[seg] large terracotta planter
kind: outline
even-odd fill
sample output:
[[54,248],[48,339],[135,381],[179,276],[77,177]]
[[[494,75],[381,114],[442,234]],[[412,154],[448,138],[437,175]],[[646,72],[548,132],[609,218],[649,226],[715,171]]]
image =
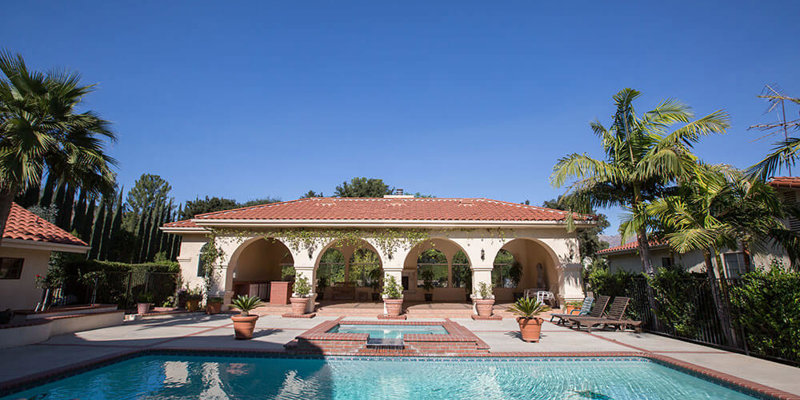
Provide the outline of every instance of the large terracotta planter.
[[473,301],[476,306],[477,312],[480,317],[490,317],[492,314],[493,304],[495,303],[495,299],[473,299]]
[[401,314],[402,310],[403,299],[390,299],[386,298],[388,299],[383,299],[385,305],[386,315],[391,316],[398,316]]
[[222,303],[220,302],[208,302],[206,306],[206,313],[210,315],[217,314],[221,313]]
[[151,307],[151,303],[137,303],[137,314],[142,315],[149,313]]
[[252,338],[253,333],[258,316],[256,315],[250,315],[246,316],[239,315],[230,317],[233,321],[234,325],[235,339],[240,340],[244,340]]
[[544,319],[538,317],[530,318],[526,318],[518,317],[517,321],[519,325],[522,338],[523,341],[530,342],[539,342],[540,338],[541,327]]
[[186,306],[187,311],[194,312],[199,310],[200,308],[199,304],[201,300],[197,299],[187,299]]
[[292,313],[296,315],[301,315],[306,313],[307,308],[310,298],[305,298],[293,297],[290,299],[291,305]]
[[565,308],[565,313],[568,314],[573,313],[571,312],[577,309],[577,307],[570,305],[566,305]]

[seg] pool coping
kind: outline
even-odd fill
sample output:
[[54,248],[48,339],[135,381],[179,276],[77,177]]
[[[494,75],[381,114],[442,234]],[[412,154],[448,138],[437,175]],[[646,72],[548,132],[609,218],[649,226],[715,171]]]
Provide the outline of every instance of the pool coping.
[[590,360],[624,358],[636,358],[645,359],[679,371],[754,397],[765,399],[800,400],[800,396],[731,375],[655,353],[634,351],[628,352],[543,352],[539,353],[515,352],[478,353],[464,356],[440,355],[404,356],[366,355],[346,355],[290,354],[284,351],[272,350],[228,350],[165,348],[144,348],[127,350],[11,380],[0,382],[0,396],[8,396],[44,384],[52,382],[105,366],[137,357],[151,355],[190,355],[257,357],[305,359],[335,359],[404,361],[427,360],[458,360],[464,362],[491,359],[505,360],[547,358],[557,358],[561,361],[572,359],[586,359]]

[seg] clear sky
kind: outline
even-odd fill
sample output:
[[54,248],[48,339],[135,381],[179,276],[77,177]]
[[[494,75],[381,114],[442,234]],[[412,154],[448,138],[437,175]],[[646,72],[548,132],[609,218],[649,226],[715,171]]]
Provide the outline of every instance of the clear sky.
[[[724,107],[733,117],[729,135],[706,139],[696,150],[707,161],[749,167],[768,151],[772,140],[752,141],[761,134],[746,129],[751,124],[774,120],[776,115],[765,115],[766,103],[756,98],[765,83],[778,83],[787,93],[800,97],[800,1],[585,1],[563,2],[525,1],[341,1],[227,2],[188,1],[5,2],[0,27],[0,47],[20,53],[36,68],[64,67],[81,72],[86,83],[98,83],[97,91],[87,99],[87,106],[113,122],[120,139],[109,151],[119,160],[119,180],[128,189],[142,172],[161,175],[173,185],[173,195],[179,202],[209,194],[242,200],[270,196],[293,200],[310,189],[331,195],[336,184],[355,176],[380,177],[393,186],[442,197],[483,197],[536,204],[562,193],[547,181],[556,159],[570,152],[599,153],[599,143],[587,126],[595,117],[608,124],[613,113],[611,95],[627,86],[644,92],[638,110],[651,109],[661,98],[674,97],[692,105],[699,116]],[[618,210],[606,211],[616,225]]]

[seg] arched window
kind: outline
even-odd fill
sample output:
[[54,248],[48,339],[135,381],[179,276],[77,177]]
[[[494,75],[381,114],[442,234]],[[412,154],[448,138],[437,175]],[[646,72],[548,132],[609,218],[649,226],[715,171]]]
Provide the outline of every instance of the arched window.
[[330,286],[345,281],[345,260],[343,255],[340,250],[334,248],[330,248],[322,255],[317,273],[317,279],[320,281],[324,281],[323,286]]
[[444,253],[435,249],[429,249],[422,252],[419,256],[417,262],[418,273],[417,280],[417,287],[420,288],[424,287],[427,280],[430,280],[434,288],[443,288],[448,286],[448,268],[447,259]]
[[515,259],[512,253],[504,249],[501,249],[495,258],[492,273],[492,283],[495,288],[516,288],[520,281],[522,270],[521,264]]
[[463,251],[459,250],[453,257],[452,266],[452,279],[453,287],[458,288],[470,288],[472,285],[472,273],[471,273],[469,261],[466,255]]
[[360,248],[355,250],[350,260],[350,281],[355,283],[358,287],[371,287],[377,290],[381,285],[382,273],[380,260],[377,254],[372,250],[364,248]]

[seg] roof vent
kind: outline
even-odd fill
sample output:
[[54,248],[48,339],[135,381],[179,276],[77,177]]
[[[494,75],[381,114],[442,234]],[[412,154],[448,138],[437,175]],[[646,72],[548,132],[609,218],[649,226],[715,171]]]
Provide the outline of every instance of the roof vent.
[[406,198],[414,198],[414,195],[406,195],[404,194],[404,190],[401,188],[397,188],[392,192],[394,193],[390,194],[384,195],[384,198],[405,199]]

